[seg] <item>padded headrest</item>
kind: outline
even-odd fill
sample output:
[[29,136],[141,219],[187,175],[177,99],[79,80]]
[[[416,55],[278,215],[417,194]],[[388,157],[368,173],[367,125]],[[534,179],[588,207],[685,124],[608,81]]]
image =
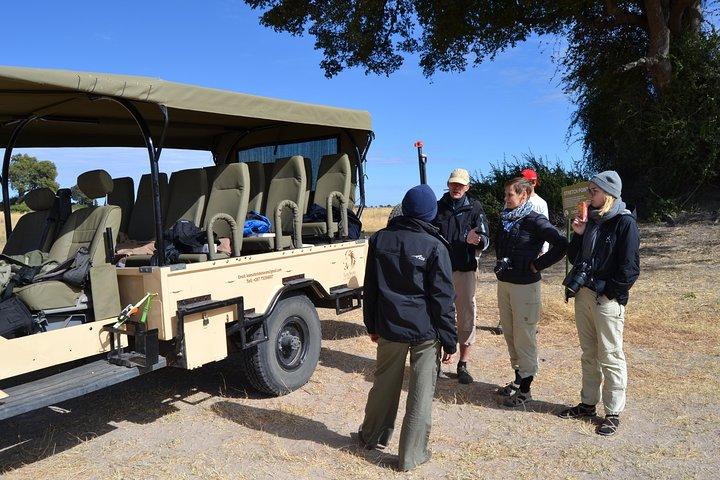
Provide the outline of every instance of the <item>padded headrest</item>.
[[38,188],[27,193],[24,199],[27,206],[34,211],[40,211],[49,210],[52,206],[55,199],[55,194],[50,188]]
[[104,170],[99,169],[86,172],[77,177],[77,185],[84,195],[91,199],[101,198],[113,191],[113,180],[109,173]]

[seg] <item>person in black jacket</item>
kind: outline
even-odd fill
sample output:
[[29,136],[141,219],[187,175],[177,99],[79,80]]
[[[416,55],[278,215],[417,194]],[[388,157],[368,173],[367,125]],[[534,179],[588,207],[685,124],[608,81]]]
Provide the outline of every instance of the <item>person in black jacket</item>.
[[[497,259],[495,271],[498,280],[497,293],[500,321],[510,357],[511,366],[515,371],[515,379],[498,389],[499,394],[508,397],[503,404],[510,407],[521,407],[533,399],[530,386],[538,370],[538,359],[536,334],[541,312],[541,271],[563,258],[567,248],[567,239],[542,215],[533,210],[532,204],[528,201],[533,186],[526,177],[516,177],[505,183],[505,208],[501,214],[501,224],[497,230],[495,247]],[[545,254],[539,256],[545,241],[552,246]]]
[[359,441],[368,449],[386,447],[392,437],[403,381],[406,358],[409,352],[411,376],[408,391],[406,410],[399,441],[399,470],[409,470],[429,460],[430,454],[427,448],[431,425],[431,409],[441,358],[443,363],[452,362],[456,348],[457,337],[454,319],[452,272],[447,246],[436,228],[428,223],[435,217],[437,209],[436,198],[431,188],[425,184],[409,189],[402,202],[403,215],[393,218],[387,227],[374,234],[370,239],[364,282],[364,322],[372,341],[377,343],[377,361],[373,386],[368,395],[364,420],[359,432]]
[[456,296],[455,302],[458,339],[460,346],[460,355],[457,367],[457,379],[462,384],[472,383],[473,379],[466,367],[476,335],[476,280],[477,258],[490,244],[488,224],[481,203],[468,197],[470,179],[467,170],[457,168],[451,172],[448,182],[448,191],[438,202],[438,214],[432,224],[439,228],[442,235],[449,243],[453,274],[453,284]]
[[587,222],[577,218],[572,223],[573,232],[568,251],[568,259],[575,265],[563,283],[575,297],[575,317],[582,353],[582,387],[579,405],[563,410],[559,415],[563,418],[595,417],[596,405],[602,397],[606,417],[596,430],[599,435],[612,435],[616,433],[620,425],[619,416],[626,404],[627,370],[623,348],[624,308],[628,301],[630,289],[639,276],[639,232],[634,213],[621,199],[622,182],[616,171],[604,171],[591,178],[589,185],[590,202]]

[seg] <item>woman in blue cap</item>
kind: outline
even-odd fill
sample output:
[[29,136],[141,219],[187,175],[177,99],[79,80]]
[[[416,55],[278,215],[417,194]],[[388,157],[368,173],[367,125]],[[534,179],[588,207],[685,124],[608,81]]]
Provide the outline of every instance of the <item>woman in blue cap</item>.
[[372,341],[377,343],[377,361],[373,386],[368,395],[364,420],[359,432],[359,440],[366,449],[387,447],[393,432],[403,381],[406,359],[409,353],[411,378],[409,382],[406,410],[399,441],[398,468],[405,471],[429,461],[428,443],[431,426],[432,403],[441,359],[444,364],[452,362],[456,349],[457,335],[454,318],[452,270],[447,244],[434,226],[430,224],[437,212],[437,201],[432,189],[426,185],[418,185],[407,192],[402,202],[403,215],[391,219],[387,227],[374,234],[370,239],[364,284],[364,322]]
[[616,433],[620,424],[619,416],[625,407],[627,380],[627,370],[623,347],[624,312],[629,296],[628,292],[639,276],[639,234],[635,215],[621,199],[622,182],[616,171],[604,171],[591,178],[588,190],[590,197],[587,222],[577,217],[572,223],[573,233],[568,250],[568,258],[574,266],[563,283],[575,298],[575,317],[582,353],[582,387],[579,405],[564,410],[558,415],[562,418],[595,417],[597,404],[602,399],[606,416],[597,429],[598,434],[608,436]]

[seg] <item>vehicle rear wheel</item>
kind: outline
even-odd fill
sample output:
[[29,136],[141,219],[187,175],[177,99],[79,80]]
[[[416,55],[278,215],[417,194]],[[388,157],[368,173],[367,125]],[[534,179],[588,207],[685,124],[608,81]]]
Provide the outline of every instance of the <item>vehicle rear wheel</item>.
[[268,341],[251,348],[243,352],[245,373],[252,386],[261,392],[273,395],[284,395],[306,384],[312,375],[318,363],[322,339],[319,316],[314,306],[306,296],[293,296],[280,301],[267,321],[268,331]]

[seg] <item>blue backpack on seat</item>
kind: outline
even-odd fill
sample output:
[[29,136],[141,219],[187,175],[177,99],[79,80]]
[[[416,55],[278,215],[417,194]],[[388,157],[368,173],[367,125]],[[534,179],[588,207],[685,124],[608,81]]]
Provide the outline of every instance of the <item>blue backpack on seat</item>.
[[247,214],[244,226],[243,236],[248,236],[253,234],[264,233],[269,233],[271,226],[271,221],[266,217],[253,210],[252,210]]

